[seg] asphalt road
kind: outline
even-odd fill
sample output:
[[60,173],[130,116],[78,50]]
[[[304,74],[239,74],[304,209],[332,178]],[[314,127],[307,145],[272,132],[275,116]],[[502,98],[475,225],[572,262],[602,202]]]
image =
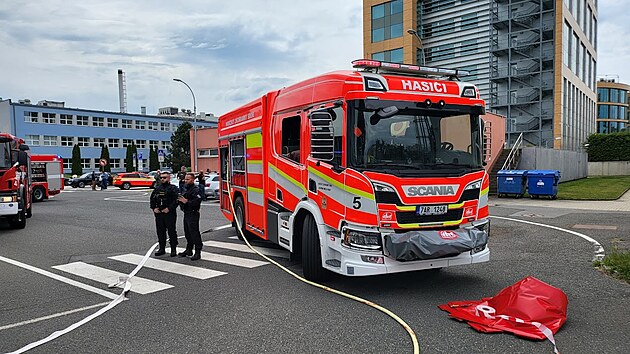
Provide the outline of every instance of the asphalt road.
[[[130,293],[129,300],[72,332],[31,351],[35,353],[77,352],[82,353],[124,352],[221,353],[411,353],[411,343],[405,331],[391,319],[373,309],[301,283],[269,263],[253,268],[204,260],[192,263],[189,259],[160,257],[165,261],[223,272],[222,276],[200,279],[144,267],[137,276],[173,286],[167,289],[146,294]],[[492,221],[490,262],[473,266],[448,268],[437,272],[417,272],[366,278],[350,278],[333,275],[324,284],[378,302],[402,317],[417,334],[422,353],[552,353],[549,342],[528,341],[508,334],[482,334],[449,317],[436,306],[454,300],[472,300],[494,295],[503,288],[529,275],[562,289],[569,297],[568,321],[555,337],[562,353],[627,353],[629,349],[630,286],[600,273],[591,266],[593,248],[591,244],[569,233],[496,219]],[[7,225],[0,224],[0,256],[25,263],[114,294],[120,293],[120,289],[108,289],[105,284],[61,270],[59,266],[81,263],[128,274],[135,266],[109,257],[131,254],[142,255],[156,240],[146,190],[92,192],[87,189],[64,193],[56,198],[36,205],[25,230],[10,230]],[[0,261],[0,352],[12,351],[66,327],[97,311],[98,307],[31,323],[27,321],[107,302],[106,297]],[[494,207],[491,214],[538,222],[570,229],[577,224],[616,226],[616,230],[576,230],[597,239],[608,251],[630,233],[630,221],[625,214],[577,212],[568,210],[505,208]],[[226,224],[215,201],[202,206],[201,230]],[[261,261],[256,255],[224,248],[206,247],[203,252]],[[239,244],[230,228],[204,235],[204,239]],[[279,262],[300,274],[301,266],[279,256]],[[179,218],[179,234],[184,232]]]

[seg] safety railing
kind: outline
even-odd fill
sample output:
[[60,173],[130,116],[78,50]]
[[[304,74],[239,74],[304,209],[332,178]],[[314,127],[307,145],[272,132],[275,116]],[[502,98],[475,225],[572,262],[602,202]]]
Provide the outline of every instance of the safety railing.
[[515,168],[518,162],[518,158],[520,158],[521,147],[523,139],[523,133],[520,133],[517,139],[511,149],[509,154],[502,167],[501,170],[506,170]]

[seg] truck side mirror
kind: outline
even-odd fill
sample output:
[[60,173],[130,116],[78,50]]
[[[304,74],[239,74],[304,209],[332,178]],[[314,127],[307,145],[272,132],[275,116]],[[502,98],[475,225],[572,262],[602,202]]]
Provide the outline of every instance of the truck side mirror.
[[320,111],[311,113],[309,116],[311,123],[311,156],[315,159],[323,161],[332,161],[334,158],[334,132],[332,116],[330,113]]
[[24,151],[20,150],[19,152],[18,150],[18,164],[21,166],[28,166],[28,154]]
[[19,150],[22,151],[26,151],[30,150],[30,147],[28,145],[24,144],[20,144],[19,146]]

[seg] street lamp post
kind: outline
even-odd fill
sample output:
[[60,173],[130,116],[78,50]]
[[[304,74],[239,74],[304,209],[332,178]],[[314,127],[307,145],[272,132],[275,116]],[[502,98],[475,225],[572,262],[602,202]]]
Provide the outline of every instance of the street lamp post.
[[196,118],[197,120],[196,111],[196,101],[194,93],[190,86],[187,83],[180,79],[176,78],[172,79],[177,82],[183,83],[190,91],[192,95],[193,101],[193,108],[194,113],[193,126],[194,134],[193,138],[194,142],[193,141],[194,149],[194,168],[192,168],[193,172],[197,170],[198,169],[197,160],[197,129]]
[[424,49],[423,45],[422,40],[416,30],[412,29],[408,29],[407,32],[408,33],[415,36],[418,40],[419,41],[419,45],[421,52],[421,60],[420,65],[425,65],[425,58]]

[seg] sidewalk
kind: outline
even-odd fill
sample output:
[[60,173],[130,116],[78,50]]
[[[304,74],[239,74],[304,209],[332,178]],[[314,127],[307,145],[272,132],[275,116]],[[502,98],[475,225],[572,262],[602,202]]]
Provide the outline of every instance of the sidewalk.
[[598,211],[630,212],[630,190],[617,200],[609,201],[587,201],[565,200],[534,199],[526,198],[514,199],[516,198],[498,198],[495,196],[490,197],[489,204],[491,206],[516,207],[542,207],[553,208],[572,209]]

